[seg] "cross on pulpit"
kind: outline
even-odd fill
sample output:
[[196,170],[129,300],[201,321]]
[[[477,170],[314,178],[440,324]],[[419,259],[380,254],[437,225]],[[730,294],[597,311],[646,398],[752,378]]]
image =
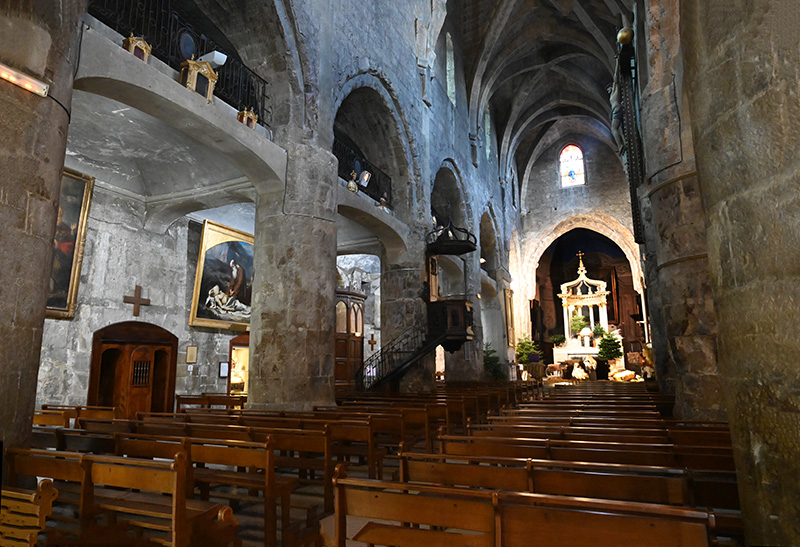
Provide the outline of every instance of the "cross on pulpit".
[[134,304],[133,313],[134,316],[139,316],[140,306],[150,306],[150,299],[146,299],[141,297],[142,287],[136,284],[134,294],[133,296],[124,296],[123,301],[125,303]]
[[371,333],[371,337],[369,341],[368,339],[368,343],[370,346],[371,351],[374,351],[374,348],[377,343],[377,342],[374,337],[374,333]]
[[583,252],[582,254],[582,251],[579,251],[576,256],[581,260],[582,260],[582,257],[585,256]]

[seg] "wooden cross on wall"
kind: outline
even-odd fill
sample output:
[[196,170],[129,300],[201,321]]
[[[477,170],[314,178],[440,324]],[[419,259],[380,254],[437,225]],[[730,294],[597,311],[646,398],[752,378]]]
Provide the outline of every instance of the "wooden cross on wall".
[[142,287],[136,284],[134,294],[133,296],[124,296],[123,301],[125,303],[134,304],[133,313],[134,316],[139,316],[140,306],[150,306],[150,299],[146,299],[141,297]]
[[374,337],[374,333],[371,333],[371,337],[369,341],[368,339],[368,343],[370,346],[370,348],[372,351],[377,343],[377,342]]

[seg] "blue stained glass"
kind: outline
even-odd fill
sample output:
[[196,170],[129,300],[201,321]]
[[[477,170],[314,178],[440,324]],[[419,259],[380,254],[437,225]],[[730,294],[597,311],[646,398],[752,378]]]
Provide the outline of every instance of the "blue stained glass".
[[585,175],[582,149],[572,143],[563,148],[559,156],[560,168],[560,174],[562,187],[575,186],[585,184]]

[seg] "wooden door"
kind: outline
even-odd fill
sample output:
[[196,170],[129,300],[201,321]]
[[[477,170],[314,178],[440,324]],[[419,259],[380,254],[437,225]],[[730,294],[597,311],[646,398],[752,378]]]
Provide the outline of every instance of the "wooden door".
[[96,332],[93,339],[92,362],[86,404],[117,407],[117,417],[134,419],[137,412],[170,412],[174,410],[175,381],[177,358],[177,337],[159,327],[137,322],[127,322],[109,326]]
[[335,310],[335,368],[334,373],[335,385],[337,394],[342,394],[355,389],[355,376],[363,361],[363,345],[364,335],[363,331],[365,295],[348,291],[336,290],[337,302]]

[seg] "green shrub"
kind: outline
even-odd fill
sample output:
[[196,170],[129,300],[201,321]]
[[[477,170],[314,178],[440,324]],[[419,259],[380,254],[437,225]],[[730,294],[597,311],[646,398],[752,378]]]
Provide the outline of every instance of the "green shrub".
[[526,364],[529,363],[529,354],[537,354],[541,357],[541,351],[537,343],[532,341],[527,335],[522,335],[517,342],[515,353],[515,356],[518,363]]
[[598,338],[604,336],[606,333],[605,329],[603,328],[602,324],[598,323],[594,325],[593,333],[594,337]]
[[507,377],[496,351],[491,346],[491,344],[487,343],[484,346],[484,371],[486,376],[492,380],[506,380]]
[[550,339],[554,346],[559,346],[563,344],[566,340],[565,336],[561,334],[555,334],[550,336]]
[[571,322],[570,328],[571,332],[577,335],[588,325],[587,321],[579,311],[575,310],[572,317]]
[[609,334],[605,334],[599,344],[598,358],[604,360],[616,359],[622,356],[621,344],[617,338]]

